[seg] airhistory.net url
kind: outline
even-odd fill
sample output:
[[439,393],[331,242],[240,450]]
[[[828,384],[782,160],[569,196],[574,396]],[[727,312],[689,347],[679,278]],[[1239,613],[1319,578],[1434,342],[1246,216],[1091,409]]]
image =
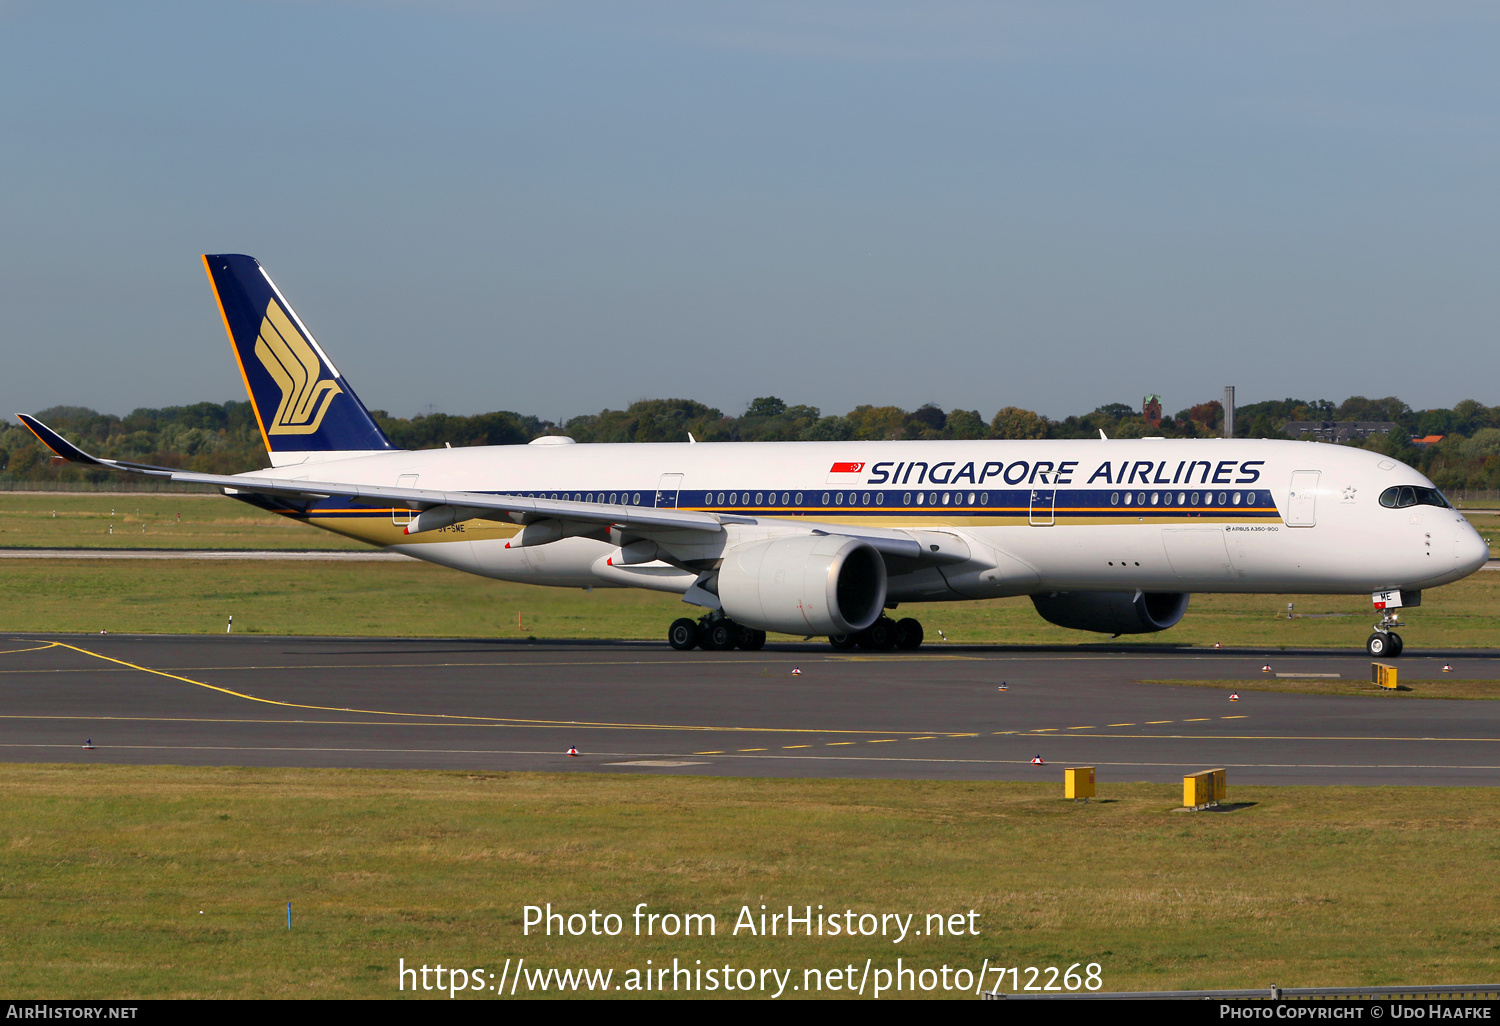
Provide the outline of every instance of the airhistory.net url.
[[1098,963],[1075,963],[1065,969],[1055,967],[992,966],[987,959],[977,972],[967,967],[914,968],[898,957],[894,967],[875,967],[872,960],[827,968],[798,969],[736,967],[729,963],[705,967],[699,959],[687,965],[675,957],[670,967],[648,961],[642,969],[528,968],[525,957],[507,960],[498,974],[484,967],[465,969],[438,965],[406,966],[403,957],[398,964],[398,990],[442,993],[510,997],[548,993],[612,992],[629,993],[756,993],[776,998],[788,993],[839,993],[851,996],[878,998],[887,993],[982,992],[989,981],[993,991],[1007,987],[1012,991],[1055,992],[1099,991],[1102,987],[1102,966]]

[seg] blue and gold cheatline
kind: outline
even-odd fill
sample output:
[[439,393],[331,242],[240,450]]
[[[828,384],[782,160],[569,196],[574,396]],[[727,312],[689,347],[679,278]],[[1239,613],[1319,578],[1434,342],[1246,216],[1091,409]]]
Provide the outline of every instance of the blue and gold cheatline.
[[[1284,523],[1269,490],[1195,488],[1133,492],[1091,489],[955,491],[857,490],[774,491],[724,490],[680,492],[679,509],[791,518],[811,516],[821,521],[896,528],[1021,526],[1058,527],[1109,524],[1125,526],[1277,524]],[[277,499],[259,500],[270,510],[348,533],[353,522],[366,521],[370,527],[356,533],[389,543],[391,513],[405,510],[349,506],[345,499],[330,498],[293,510]],[[655,492],[646,487],[634,492],[584,488],[541,492],[516,490],[506,494],[627,506],[651,505]],[[515,527],[486,522],[473,524],[473,529],[509,535]],[[460,533],[422,539],[431,543],[457,539]],[[1044,496],[1056,500],[1042,507],[1034,504]]]
[[277,452],[395,450],[392,445],[256,261],[247,255],[205,255],[203,259],[268,451]]

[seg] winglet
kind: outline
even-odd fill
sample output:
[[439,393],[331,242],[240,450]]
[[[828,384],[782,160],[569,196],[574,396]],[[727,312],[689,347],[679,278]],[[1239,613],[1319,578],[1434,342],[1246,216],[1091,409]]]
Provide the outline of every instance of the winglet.
[[18,419],[40,441],[57,456],[67,461],[89,465],[106,466],[104,462],[88,454],[68,441],[34,417],[24,414],[17,414]]

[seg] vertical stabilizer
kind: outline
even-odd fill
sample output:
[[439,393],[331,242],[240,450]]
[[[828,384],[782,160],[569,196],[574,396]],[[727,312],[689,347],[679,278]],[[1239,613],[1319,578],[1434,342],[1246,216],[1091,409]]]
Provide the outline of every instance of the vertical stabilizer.
[[204,260],[264,441],[275,466],[302,462],[321,454],[352,454],[395,449],[258,262],[247,255],[204,255]]

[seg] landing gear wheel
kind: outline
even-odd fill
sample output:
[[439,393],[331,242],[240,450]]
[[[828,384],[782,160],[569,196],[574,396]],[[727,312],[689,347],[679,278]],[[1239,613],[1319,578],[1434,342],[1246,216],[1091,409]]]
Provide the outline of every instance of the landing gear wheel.
[[1367,640],[1366,647],[1367,653],[1374,658],[1390,657],[1394,654],[1395,646],[1392,640],[1392,636],[1386,633],[1377,631],[1371,634]]
[[869,627],[855,635],[856,642],[860,647],[868,650],[887,651],[894,649],[896,645],[895,632],[895,622],[883,616]]
[[915,650],[922,644],[924,637],[924,631],[920,621],[909,617],[897,621],[894,626],[894,643],[896,648],[904,650]]
[[766,641],[766,632],[741,626],[738,628],[736,642],[738,648],[747,651],[756,651],[762,649]]
[[857,635],[836,634],[829,636],[828,640],[831,646],[837,650],[849,650],[854,648],[857,643]]
[[727,620],[718,620],[708,625],[702,629],[699,643],[705,650],[720,651],[732,649],[737,639],[737,626]]
[[1392,658],[1399,657],[1404,649],[1404,643],[1400,635],[1390,631],[1389,636],[1390,642],[1390,650],[1387,655]]
[[680,618],[672,623],[669,629],[668,640],[672,648],[681,651],[691,650],[699,644],[699,633],[697,625],[691,618]]

